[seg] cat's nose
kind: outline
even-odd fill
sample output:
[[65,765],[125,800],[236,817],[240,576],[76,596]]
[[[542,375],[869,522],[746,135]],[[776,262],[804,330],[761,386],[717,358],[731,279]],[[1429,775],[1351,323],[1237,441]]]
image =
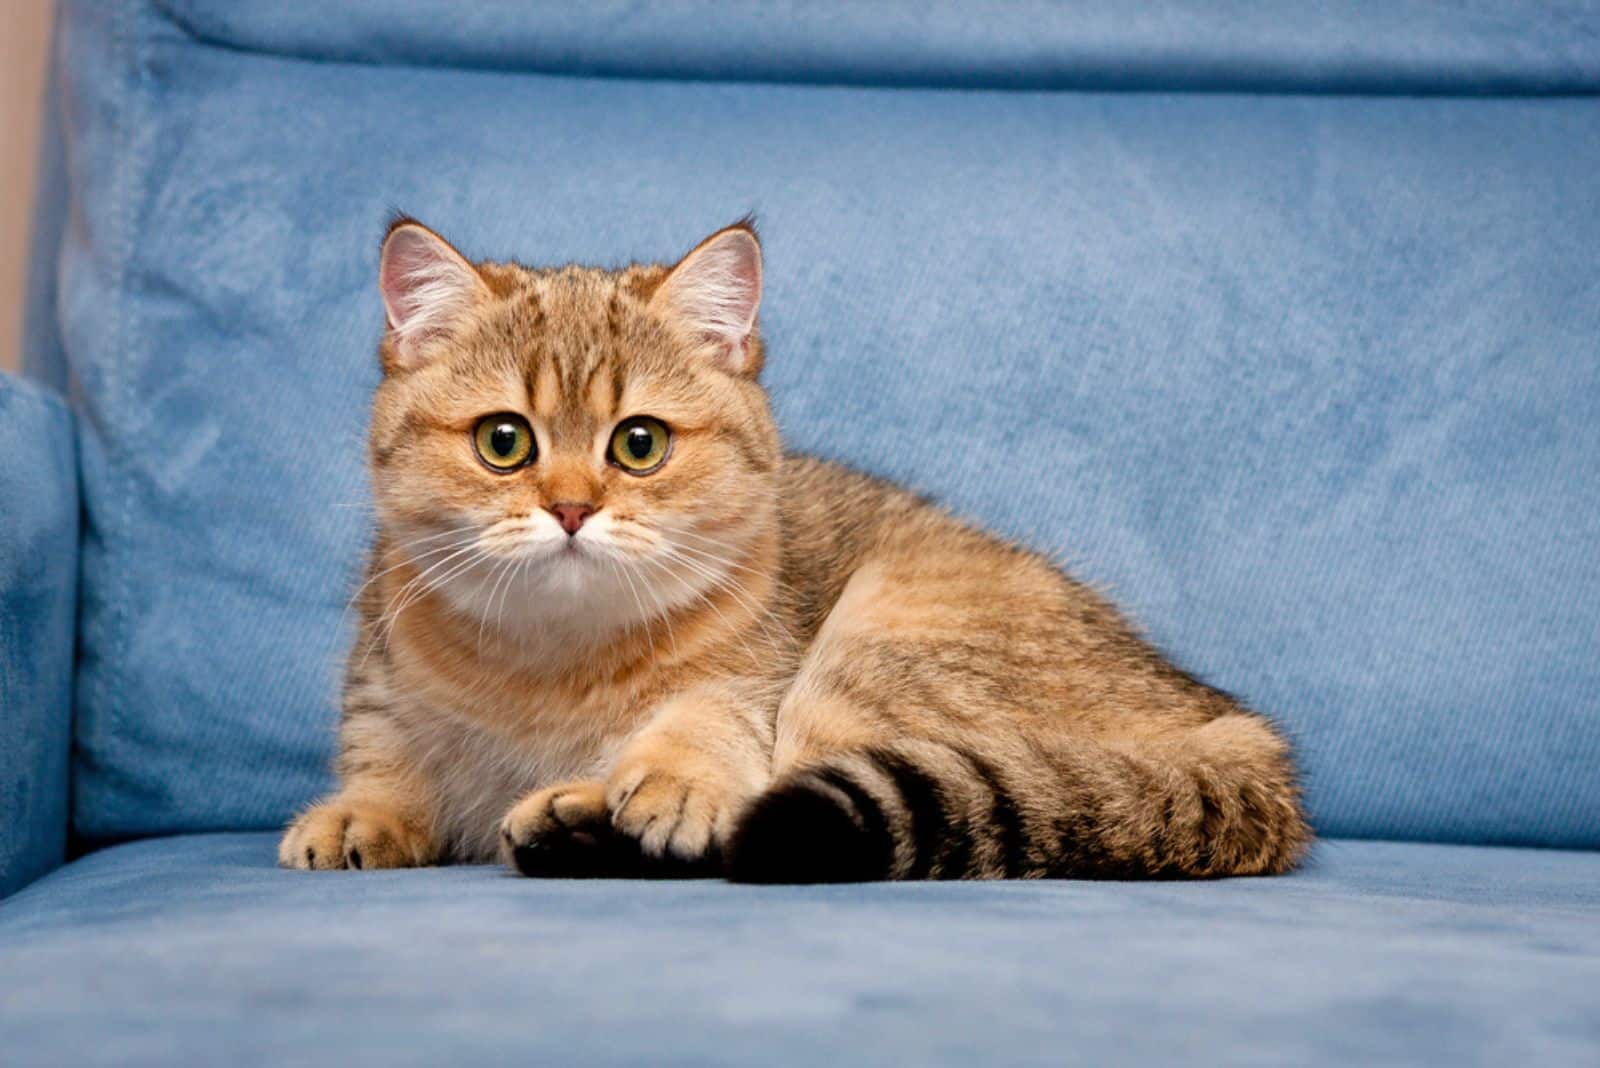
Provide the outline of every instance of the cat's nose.
[[568,536],[575,535],[589,517],[597,510],[590,504],[578,502],[559,502],[545,506],[557,519]]

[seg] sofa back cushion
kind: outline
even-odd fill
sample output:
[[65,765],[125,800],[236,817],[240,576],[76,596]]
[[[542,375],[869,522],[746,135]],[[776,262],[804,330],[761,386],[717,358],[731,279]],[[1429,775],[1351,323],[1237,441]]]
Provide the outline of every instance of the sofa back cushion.
[[1513,28],[1466,13],[1389,30],[1393,5],[1342,4],[1345,18],[1304,34],[1261,16],[1228,34],[1196,3],[1162,4],[1169,29],[1026,4],[981,17],[975,4],[877,6],[795,28],[738,5],[606,24],[537,5],[259,5],[169,0],[131,5],[66,4],[61,47],[69,221],[59,246],[61,347],[79,407],[86,521],[76,729],[75,821],[88,838],[276,824],[326,784],[348,598],[368,533],[362,438],[382,313],[374,282],[378,237],[396,207],[422,218],[475,257],[612,263],[674,257],[711,230],[755,209],[767,244],[767,379],[790,444],[903,480],[991,526],[1061,555],[1079,575],[1107,588],[1179,662],[1283,721],[1299,747],[1315,822],[1325,834],[1600,846],[1600,358],[1600,104],[1594,26],[1534,4]]

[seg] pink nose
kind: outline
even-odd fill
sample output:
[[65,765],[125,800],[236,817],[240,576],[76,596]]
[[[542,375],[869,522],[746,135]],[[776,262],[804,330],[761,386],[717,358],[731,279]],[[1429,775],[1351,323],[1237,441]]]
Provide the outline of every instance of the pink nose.
[[567,535],[575,535],[585,522],[597,510],[587,503],[559,502],[545,506],[557,518]]

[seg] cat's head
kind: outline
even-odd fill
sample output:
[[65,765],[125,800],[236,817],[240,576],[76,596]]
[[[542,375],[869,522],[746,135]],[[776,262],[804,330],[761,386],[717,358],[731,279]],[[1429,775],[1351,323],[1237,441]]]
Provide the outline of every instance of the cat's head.
[[379,280],[388,324],[379,352],[385,374],[374,399],[369,451],[374,498],[387,560],[409,559],[421,577],[419,587],[438,591],[457,612],[514,632],[553,626],[596,635],[661,616],[721,588],[742,585],[746,554],[775,531],[779,440],[757,375],[763,358],[756,323],[762,284],[761,250],[752,225],[743,221],[709,236],[674,266],[636,265],[618,271],[576,266],[537,270],[510,263],[471,263],[435,232],[403,218],[392,225],[381,251]]

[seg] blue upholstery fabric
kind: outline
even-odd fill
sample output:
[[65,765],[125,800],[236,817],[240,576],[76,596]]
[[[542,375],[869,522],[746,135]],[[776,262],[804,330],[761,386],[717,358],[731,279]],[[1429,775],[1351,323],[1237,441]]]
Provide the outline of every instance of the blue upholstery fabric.
[[[373,281],[378,234],[396,206],[433,223],[471,255],[549,261],[669,258],[748,208],[760,210],[767,247],[768,380],[790,442],[906,481],[995,527],[1053,551],[1115,595],[1179,661],[1283,720],[1299,744],[1317,825],[1335,835],[1600,846],[1600,479],[1600,282],[1600,99],[950,91],[633,80],[533,74],[543,41],[582,72],[610,38],[533,4],[438,20],[438,4],[271,6],[172,1],[166,4],[66,4],[63,60],[70,196],[60,303],[65,356],[81,392],[86,518],[75,823],[89,837],[273,825],[324,784],[343,605],[366,533],[361,438],[381,316]],[[1064,9],[1025,6],[981,34],[941,7],[930,51],[870,72],[863,34],[909,12],[846,16],[814,46],[776,41],[732,75],[818,80],[979,83],[1035,41],[1045,66],[1074,67],[1069,41],[1112,68],[1200,8],[1175,3],[1127,37]],[[1473,56],[1541,78],[1590,78],[1596,58],[1592,15],[1554,3],[1500,16],[1439,12],[1366,66],[1372,85],[1414,92],[1422,70],[1443,95],[1499,84]],[[622,25],[626,73],[700,73],[723,52],[668,62],[692,24],[692,9],[654,46]],[[1258,20],[1240,45],[1269,51],[1304,25]],[[1381,28],[1395,5],[1343,5]]]
[[[324,783],[344,602],[366,533],[361,436],[381,314],[373,286],[377,238],[392,208],[419,214],[476,256],[612,262],[668,258],[747,209],[760,210],[767,247],[768,380],[792,443],[910,482],[999,529],[1051,550],[1116,595],[1180,661],[1282,719],[1299,743],[1315,820],[1326,834],[1600,847],[1600,359],[1600,97],[1600,8],[1558,0],[1504,7],[1340,0],[1288,12],[1239,3],[974,3],[581,5],[389,0],[259,5],[217,0],[64,1],[29,298],[27,373],[74,397],[76,421],[45,391],[0,377],[0,895],[60,861],[65,828],[69,708],[76,682],[74,825],[90,839],[275,824]],[[1306,870],[1270,881],[751,888],[714,883],[537,883],[485,868],[310,875],[273,868],[273,833],[155,838],[96,851],[0,902],[0,1060],[10,1064],[1084,1062],[1593,1064],[1600,1036],[1600,853],[1325,840]],[[72,678],[79,470],[84,514],[78,673]]]
[[179,837],[120,846],[73,863],[0,906],[0,1027],[7,1064],[725,1064],[1140,1063],[1593,1065],[1600,1027],[1600,854],[1328,841],[1309,870],[1281,879],[1168,884],[1090,883],[930,884],[761,889],[714,883],[536,882],[489,867],[309,875],[274,869],[271,834]]
[[72,417],[62,400],[30,383],[0,372],[0,898],[63,862],[66,844],[79,522],[76,446]]
[[307,0],[252,5],[225,0],[161,0],[159,5],[188,35],[218,46],[314,59],[628,77],[1014,89],[1175,89],[1217,91],[1573,93],[1600,90],[1600,7],[1566,0],[1523,0],[1511,16],[1501,4],[1436,4],[1425,0],[1326,0],[1266,6],[1244,0],[1145,0],[1132,9],[1124,0],[970,2],[966,0],[821,0],[775,5],[768,0],[687,0],[651,5],[614,0],[568,5],[479,0],[467,6],[452,0],[348,0],[336,5]]

